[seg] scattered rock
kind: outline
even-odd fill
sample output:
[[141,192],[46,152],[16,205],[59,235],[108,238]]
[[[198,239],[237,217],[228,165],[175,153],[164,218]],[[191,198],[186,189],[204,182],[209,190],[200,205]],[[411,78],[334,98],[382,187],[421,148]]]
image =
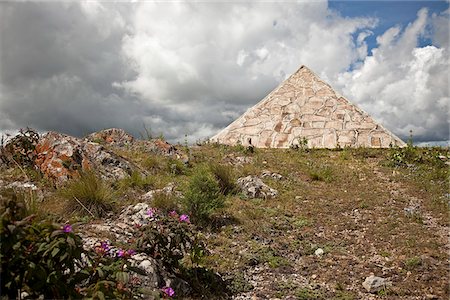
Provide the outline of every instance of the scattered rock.
[[315,255],[319,257],[320,257],[324,254],[324,250],[321,248],[319,248],[315,250]]
[[363,283],[363,287],[370,293],[375,293],[392,285],[390,281],[389,281],[384,278],[372,275],[368,277],[367,277]]
[[438,158],[442,161],[447,161],[449,158],[448,157],[443,155],[439,155]]
[[11,189],[15,192],[24,193],[32,197],[33,200],[42,201],[43,201],[44,197],[44,192],[40,189],[34,184],[30,182],[25,182],[15,181],[11,183],[7,184],[4,182],[0,180],[0,188],[5,189]]
[[278,191],[274,189],[269,187],[268,185],[264,184],[262,180],[256,176],[248,175],[250,176],[239,178],[236,183],[246,197],[251,198],[259,198],[268,199],[273,198],[278,195]]
[[261,175],[262,178],[271,178],[276,180],[280,180],[284,178],[283,177],[282,175],[277,173],[273,173],[267,170],[264,170]]
[[404,208],[404,210],[405,214],[409,217],[413,217],[421,215],[420,214],[420,204],[416,202],[412,201],[409,204],[409,206]]
[[224,157],[224,161],[234,166],[239,165],[249,164],[253,162],[253,158],[252,157],[244,156],[238,156],[236,157],[232,154],[230,154]]
[[9,188],[23,190],[30,190],[34,191],[38,190],[37,186],[34,184],[30,182],[23,182],[15,181],[5,186],[5,188]]
[[175,190],[175,184],[173,183],[169,183],[167,186],[162,189],[152,190],[149,191],[141,196],[141,200],[148,201],[152,200],[155,194],[162,193],[169,195],[173,194],[177,196],[178,197],[182,197],[182,193],[178,191]]

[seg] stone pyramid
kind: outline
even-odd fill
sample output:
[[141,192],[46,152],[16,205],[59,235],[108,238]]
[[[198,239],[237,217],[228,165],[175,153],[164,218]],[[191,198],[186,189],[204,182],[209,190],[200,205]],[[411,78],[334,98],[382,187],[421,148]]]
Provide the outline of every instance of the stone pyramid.
[[366,113],[335,92],[331,86],[323,81],[306,66],[301,66],[298,70],[257,104],[249,109],[240,117],[212,138],[211,141],[229,145],[241,144],[245,146],[252,145],[259,148],[286,148],[306,141],[309,148],[363,147],[382,148],[393,146],[406,146],[403,141],[377,123]]

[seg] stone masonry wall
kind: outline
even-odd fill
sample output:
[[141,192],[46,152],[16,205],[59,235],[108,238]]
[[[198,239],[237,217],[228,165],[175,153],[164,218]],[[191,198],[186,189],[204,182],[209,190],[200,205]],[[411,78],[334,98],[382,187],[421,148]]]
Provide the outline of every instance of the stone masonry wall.
[[304,137],[307,141],[307,147],[313,148],[360,147],[378,147],[385,148],[391,146],[405,146],[404,142],[375,122],[371,117],[334,91],[330,86],[318,78],[314,73],[303,65],[300,69],[256,105],[250,109],[239,118],[211,139],[212,141],[230,145],[240,144],[247,145],[251,144],[256,147],[263,148],[286,148],[298,144]]

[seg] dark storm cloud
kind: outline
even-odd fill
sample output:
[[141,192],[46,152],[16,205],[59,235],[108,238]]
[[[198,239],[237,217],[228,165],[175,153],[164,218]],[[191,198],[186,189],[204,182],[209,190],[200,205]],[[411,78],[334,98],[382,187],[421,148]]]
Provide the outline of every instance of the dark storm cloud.
[[[0,131],[28,126],[43,130],[56,130],[79,136],[107,127],[120,127],[136,135],[144,130],[144,124],[156,134],[162,133],[172,141],[183,141],[186,133],[191,141],[212,135],[261,99],[302,64],[306,64],[403,138],[410,128],[419,133],[421,139],[447,139],[448,131],[441,124],[446,121],[444,110],[448,101],[448,91],[443,75],[448,67],[446,41],[441,27],[448,19],[448,14],[433,15],[428,22],[424,12],[418,19],[416,29],[397,32],[398,43],[390,37],[394,32],[388,32],[381,36],[377,54],[369,55],[364,41],[377,21],[369,18],[343,18],[328,9],[326,0],[299,4],[257,3],[222,3],[218,5],[207,3],[115,3],[91,1],[87,2],[17,3],[0,3]],[[415,40],[427,22],[436,27],[436,47],[415,49]],[[417,88],[414,94],[398,93],[388,87],[402,88],[415,83],[415,71],[422,69],[424,78],[433,78]],[[380,72],[386,75],[382,85],[374,85],[374,76]],[[428,115],[427,122],[420,121],[417,115]],[[407,114],[400,108],[410,102]],[[400,59],[396,53],[405,53]],[[421,67],[424,60],[428,68]],[[356,66],[351,72],[348,66]]]

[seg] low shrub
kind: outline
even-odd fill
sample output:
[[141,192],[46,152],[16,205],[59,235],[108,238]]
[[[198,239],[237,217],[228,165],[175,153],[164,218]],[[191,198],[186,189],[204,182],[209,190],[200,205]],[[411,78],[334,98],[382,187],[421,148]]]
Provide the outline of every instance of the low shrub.
[[0,289],[1,295],[10,299],[39,299],[78,299],[83,298],[106,299],[132,299],[137,293],[137,285],[131,280],[134,273],[145,275],[144,271],[138,268],[130,266],[124,267],[127,262],[126,258],[132,254],[134,250],[120,251],[116,253],[109,250],[109,245],[102,243],[101,247],[94,249],[84,249],[81,237],[75,233],[72,225],[68,224],[61,225],[47,220],[39,220],[33,215],[29,215],[23,199],[13,196],[1,202],[0,211],[1,215],[0,234],[2,245],[0,254],[1,268],[1,284]]
[[3,203],[1,210],[2,216],[0,232],[2,244],[0,257],[1,263],[1,294],[10,298],[23,297],[19,296],[24,292],[31,298],[42,296],[46,299],[81,297],[74,287],[81,282],[81,278],[74,273],[81,267],[81,255],[83,251],[81,238],[73,233],[69,224],[63,227],[48,221],[36,221],[34,215],[27,215],[26,207],[22,200],[14,196]]
[[178,215],[174,210],[168,214],[162,213],[155,209],[150,209],[149,213],[154,220],[140,228],[140,235],[137,239],[136,244],[139,251],[144,252],[156,259],[160,259],[168,269],[175,270],[180,268],[180,261],[187,256],[191,259],[191,263],[197,264],[206,252],[205,247],[191,224],[189,216],[184,214]]
[[88,213],[94,217],[103,217],[107,212],[112,210],[115,196],[113,191],[109,185],[103,181],[92,171],[91,171],[81,173],[80,177],[72,180],[61,192],[62,195],[69,200],[67,208],[72,212],[80,212],[85,215]]
[[225,199],[221,192],[221,187],[214,176],[207,167],[201,166],[194,171],[194,173],[190,179],[184,194],[183,202],[185,210],[190,214],[195,222],[202,225],[208,223],[213,213],[219,209],[224,207]]
[[39,134],[34,130],[30,128],[21,129],[17,135],[9,140],[6,141],[4,137],[1,138],[0,149],[0,161],[6,164],[11,166],[28,167],[33,167],[36,155],[35,150],[39,140]]

